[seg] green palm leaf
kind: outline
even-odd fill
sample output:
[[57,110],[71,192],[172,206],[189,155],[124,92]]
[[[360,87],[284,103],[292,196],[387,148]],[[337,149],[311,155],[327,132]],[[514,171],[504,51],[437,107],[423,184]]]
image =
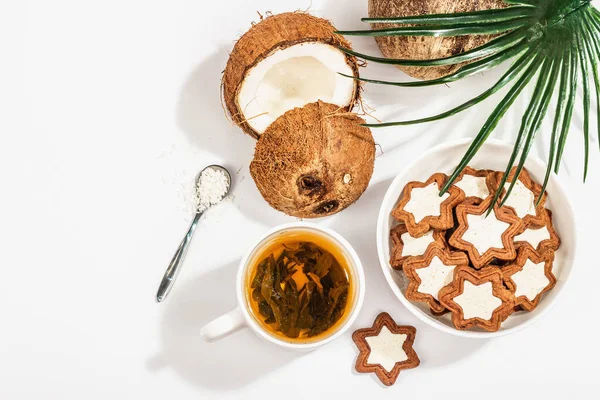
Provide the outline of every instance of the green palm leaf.
[[[522,170],[528,154],[533,144],[535,137],[541,126],[543,118],[546,114],[555,86],[558,75],[560,71],[560,66],[555,58],[550,58],[545,61],[552,67],[549,76],[547,71],[541,71],[538,83],[540,87],[540,99],[535,106],[535,110],[532,110],[534,117],[527,122],[527,129],[525,142],[521,154],[520,160],[515,172],[515,176],[518,177]],[[502,206],[508,198],[518,179],[513,179],[501,203]],[[512,164],[504,173],[503,180],[504,182],[512,167]],[[497,192],[501,192],[504,184],[503,182]],[[540,193],[540,198],[543,196]]]
[[521,28],[504,35],[498,37],[481,46],[468,51],[444,58],[428,60],[400,59],[392,59],[388,58],[371,56],[353,51],[353,50],[341,47],[338,48],[348,54],[370,61],[383,64],[424,67],[425,66],[435,66],[448,65],[471,61],[494,54],[507,49],[521,42],[528,40],[527,29]]
[[[510,172],[518,155],[521,151],[525,137],[525,131],[529,132],[531,126],[542,101],[542,94],[544,91],[548,81],[552,60],[548,59],[545,59],[540,70],[537,83],[531,100],[528,106],[527,110],[523,116],[519,132],[518,133],[513,151],[509,159],[505,172],[493,199],[493,203],[496,203],[502,192]],[[512,183],[504,198],[506,199],[512,189]],[[516,181],[514,178],[513,183]]]
[[340,73],[340,75],[358,80],[363,82],[387,85],[403,87],[418,87],[438,85],[448,83],[486,71],[511,59],[523,51],[528,47],[525,43],[517,46],[507,49],[495,55],[495,57],[489,57],[481,59],[466,65],[460,68],[454,73],[441,78],[428,81],[396,82],[383,81],[357,77]]
[[[561,76],[558,97],[557,107],[550,142],[550,146],[547,166],[544,180],[541,191],[543,193],[547,186],[552,170],[557,144],[557,140],[559,129],[565,116],[567,94],[569,90],[570,63],[567,62],[570,60],[570,48],[568,47],[563,49],[560,61],[561,63]],[[540,195],[536,203],[536,208],[542,198]]]
[[584,173],[583,180],[586,180],[588,171],[589,155],[589,124],[590,94],[588,75],[588,60],[586,56],[587,54],[584,43],[581,36],[578,36],[576,45],[579,56],[579,61],[582,73],[583,101],[583,108],[584,120],[583,125],[584,147]]
[[468,23],[458,24],[448,24],[432,25],[389,28],[370,30],[344,31],[335,32],[342,35],[357,36],[371,36],[375,37],[386,36],[433,36],[437,37],[471,35],[485,35],[502,33],[516,29],[526,25],[531,19],[527,17],[506,21],[475,24]]
[[539,61],[539,58],[532,58],[531,56],[537,52],[537,47],[535,46],[530,49],[518,59],[500,79],[495,85],[478,96],[464,103],[459,106],[440,114],[430,117],[414,120],[394,122],[373,124],[363,124],[363,126],[372,127],[384,127],[416,124],[443,119],[463,111],[481,102],[497,92],[511,82],[527,66]]
[[[595,88],[597,109],[597,114],[600,118],[600,75],[598,71],[600,58],[600,39],[594,36],[592,27],[590,21],[590,16],[589,13],[584,16],[584,26],[589,35],[583,40],[586,44],[587,53],[592,65],[593,76],[595,84]],[[597,124],[598,136],[598,144],[600,148],[600,119]]]
[[517,81],[507,94],[494,110],[473,141],[466,153],[453,173],[440,192],[442,193],[446,192],[453,182],[472,159],[500,121],[500,120],[515,101],[523,90],[534,76],[538,67],[533,63]]
[[[429,117],[408,121],[389,122],[365,125],[376,127],[424,123],[449,117],[480,103],[505,86],[513,84],[505,97],[500,101],[484,124],[440,193],[444,193],[468,164],[496,127],[503,116],[533,78],[538,75],[535,88],[524,116],[500,188],[495,194],[494,204],[499,200],[510,171],[518,160],[516,171],[521,171],[546,114],[554,92],[558,88],[558,99],[550,141],[547,170],[542,187],[545,191],[552,171],[558,174],[575,106],[579,75],[583,77],[582,81],[583,101],[584,181],[588,173],[591,94],[589,71],[591,65],[597,105],[596,113],[600,116],[600,12],[592,7],[589,0],[505,0],[510,6],[503,9],[451,14],[404,16],[385,18],[363,18],[368,23],[411,25],[371,30],[339,31],[343,34],[366,36],[454,36],[492,34],[501,33],[502,35],[477,48],[445,58],[426,60],[392,59],[370,56],[346,49],[342,50],[357,57],[379,63],[406,66],[429,66],[452,65],[468,62],[451,75],[429,81],[403,82],[358,78],[363,82],[404,87],[417,87],[444,84],[487,70],[507,61],[514,60],[513,64],[494,85],[474,98],[445,112]],[[517,180],[512,181],[501,201],[506,201]],[[598,140],[600,144],[600,123],[598,123]]]
[[[576,95],[578,84],[578,59],[576,51],[572,50],[570,53],[570,59],[567,63],[570,67],[570,85],[569,96],[567,101],[565,118],[563,119],[563,123],[557,146],[558,149],[554,169],[555,174],[559,172],[562,157],[573,114],[576,99]],[[571,46],[575,48],[574,37]]]
[[535,7],[539,2],[539,0],[505,0],[506,3],[511,4],[525,6]]

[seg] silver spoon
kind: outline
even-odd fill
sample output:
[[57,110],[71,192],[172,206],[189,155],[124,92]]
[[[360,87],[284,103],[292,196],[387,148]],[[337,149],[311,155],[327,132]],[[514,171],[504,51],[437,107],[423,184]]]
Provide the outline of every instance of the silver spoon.
[[[194,232],[201,217],[207,208],[203,210],[197,210],[193,220],[185,236],[174,255],[168,267],[160,284],[156,297],[156,301],[160,302],[164,300],[173,286],[186,254]],[[216,201],[211,203],[209,207],[218,203],[224,199],[229,193],[231,186],[231,177],[228,171],[224,167],[217,165],[210,165],[202,170],[197,176],[196,181],[195,190],[199,190],[202,184],[202,173],[208,169],[219,170],[223,172],[227,180],[227,188],[221,197]]]

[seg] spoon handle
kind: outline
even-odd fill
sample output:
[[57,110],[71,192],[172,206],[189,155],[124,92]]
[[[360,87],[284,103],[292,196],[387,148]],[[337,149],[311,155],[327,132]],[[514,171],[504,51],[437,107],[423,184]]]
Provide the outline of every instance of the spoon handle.
[[156,297],[156,301],[159,302],[163,301],[166,297],[171,289],[174,283],[182,264],[193,235],[199,220],[203,213],[196,213],[194,218],[184,238],[180,244],[167,269],[160,284]]

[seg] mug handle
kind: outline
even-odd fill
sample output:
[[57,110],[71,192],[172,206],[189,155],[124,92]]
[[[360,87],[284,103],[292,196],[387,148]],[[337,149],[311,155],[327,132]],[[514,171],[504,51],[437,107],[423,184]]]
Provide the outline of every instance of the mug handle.
[[245,319],[239,306],[233,310],[211,321],[202,328],[200,334],[207,341],[213,341],[221,338],[233,332],[246,324]]

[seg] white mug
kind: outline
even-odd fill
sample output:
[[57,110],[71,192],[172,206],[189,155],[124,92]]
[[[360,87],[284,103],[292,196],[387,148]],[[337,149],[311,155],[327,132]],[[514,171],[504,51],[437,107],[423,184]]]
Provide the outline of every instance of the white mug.
[[[333,230],[309,223],[301,222],[278,225],[266,233],[259,239],[256,245],[251,248],[243,258],[240,263],[236,280],[236,290],[238,305],[235,309],[221,316],[210,322],[201,329],[201,336],[208,341],[213,341],[231,333],[241,327],[247,326],[260,337],[270,342],[286,348],[297,350],[308,350],[325,344],[340,336],[350,327],[357,316],[363,303],[365,287],[363,267],[357,254],[347,241]],[[287,341],[280,336],[276,336],[263,328],[252,315],[246,300],[246,275],[253,262],[251,262],[263,248],[264,244],[271,241],[275,237],[294,230],[311,231],[316,234],[323,236],[329,241],[337,245],[346,258],[350,271],[354,293],[349,298],[352,302],[348,310],[342,317],[344,321],[336,329],[321,339],[304,343],[294,340]]]

